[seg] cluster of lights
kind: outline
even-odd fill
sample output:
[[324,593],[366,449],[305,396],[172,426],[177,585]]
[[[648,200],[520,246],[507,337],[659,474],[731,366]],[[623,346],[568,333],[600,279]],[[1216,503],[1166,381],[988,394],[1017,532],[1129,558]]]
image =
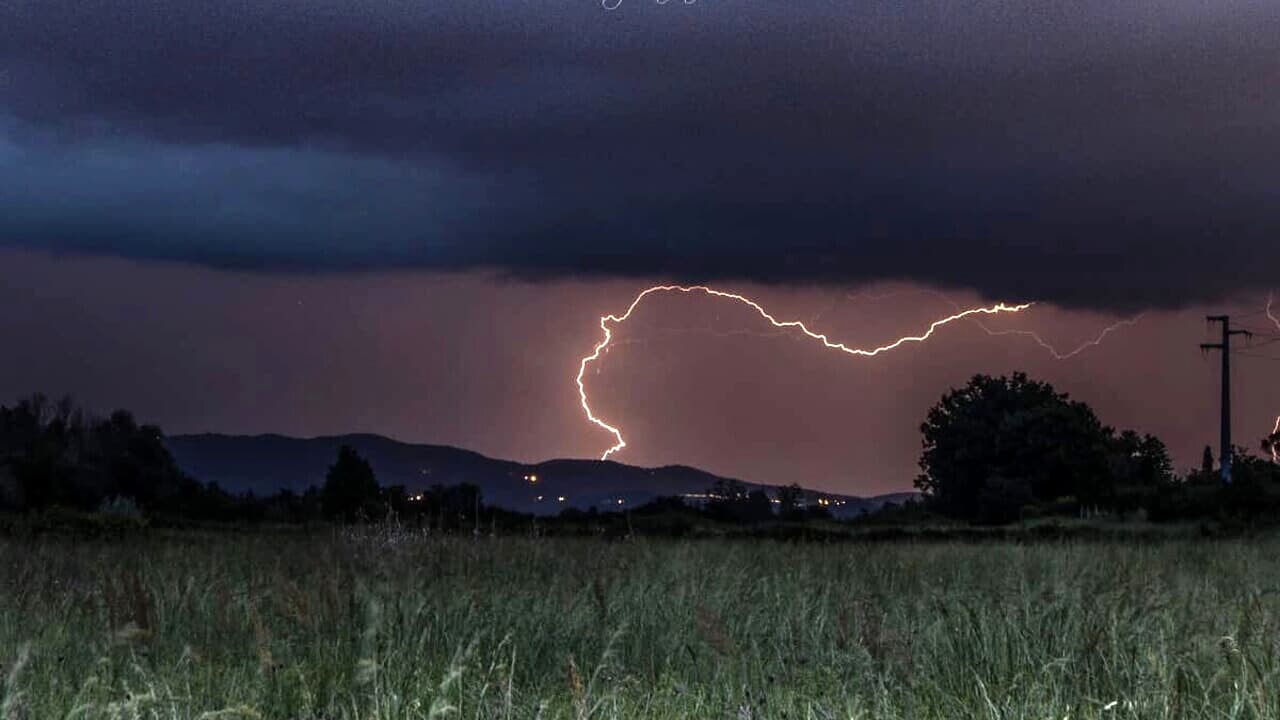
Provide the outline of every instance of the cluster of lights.
[[732,497],[710,493],[685,493],[681,495],[684,499],[699,500],[719,500],[742,499],[744,495],[737,494]]
[[[713,493],[686,493],[681,495],[684,499],[693,500],[705,501],[714,500],[726,500],[731,498]],[[818,498],[817,504],[823,506],[844,506],[848,501],[834,499],[822,498]],[[777,498],[770,498],[771,504],[781,504],[781,500]],[[736,498],[741,499],[742,495],[737,495]]]
[[523,479],[531,484],[535,484],[540,480],[536,474],[528,474],[523,477]]

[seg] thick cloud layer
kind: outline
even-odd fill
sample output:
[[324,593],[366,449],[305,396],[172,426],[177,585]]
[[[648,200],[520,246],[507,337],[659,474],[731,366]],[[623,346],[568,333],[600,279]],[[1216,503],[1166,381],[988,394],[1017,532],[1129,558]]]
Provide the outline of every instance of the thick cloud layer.
[[1273,283],[1280,242],[1280,6],[1268,0],[1188,0],[1058,3],[704,0],[689,4],[626,0],[613,12],[590,0],[533,3],[498,0],[17,0],[0,5],[0,243],[265,269],[311,270],[498,267],[529,278],[571,274],[665,275],[688,279],[852,283],[892,277],[975,289],[987,295],[1108,308],[1180,304]]

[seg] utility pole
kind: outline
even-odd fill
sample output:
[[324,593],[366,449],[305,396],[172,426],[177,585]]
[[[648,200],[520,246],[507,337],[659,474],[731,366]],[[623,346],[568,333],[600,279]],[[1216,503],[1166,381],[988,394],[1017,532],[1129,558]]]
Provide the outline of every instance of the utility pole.
[[1222,359],[1221,368],[1221,431],[1220,472],[1223,483],[1228,485],[1232,482],[1231,471],[1232,456],[1231,439],[1230,372],[1230,338],[1238,334],[1252,339],[1252,333],[1246,330],[1230,330],[1230,319],[1228,315],[1205,316],[1209,323],[1222,323],[1222,343],[1201,343],[1201,351],[1220,350]]

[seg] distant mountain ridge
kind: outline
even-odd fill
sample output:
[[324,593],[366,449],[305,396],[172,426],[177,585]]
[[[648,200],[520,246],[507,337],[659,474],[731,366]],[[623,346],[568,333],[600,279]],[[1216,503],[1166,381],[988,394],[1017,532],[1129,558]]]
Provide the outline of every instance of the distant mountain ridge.
[[[724,478],[695,468],[677,465],[646,469],[610,461],[559,459],[529,464],[490,458],[472,451],[449,446],[405,443],[372,433],[308,438],[297,438],[274,434],[255,435],[193,434],[171,436],[165,441],[181,469],[202,482],[215,482],[229,491],[269,494],[286,488],[299,492],[321,484],[341,445],[350,445],[369,460],[382,486],[401,485],[414,492],[436,484],[449,485],[468,482],[480,487],[487,504],[523,512],[554,514],[567,507],[613,509],[638,506],[660,496],[701,494]],[[806,490],[810,502],[825,498],[836,516],[851,516],[875,509],[887,502],[902,502],[917,493],[901,493],[865,498]],[[748,489],[772,487],[743,482]]]

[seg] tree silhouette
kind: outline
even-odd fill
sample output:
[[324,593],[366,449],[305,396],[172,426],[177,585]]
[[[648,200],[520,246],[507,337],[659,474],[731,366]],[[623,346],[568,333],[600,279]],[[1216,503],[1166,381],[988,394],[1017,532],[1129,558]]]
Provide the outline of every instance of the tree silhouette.
[[1203,476],[1207,478],[1214,474],[1214,467],[1215,463],[1214,456],[1212,449],[1209,445],[1206,445],[1203,452],[1200,471]]
[[1132,430],[1126,430],[1113,440],[1111,471],[1117,484],[1132,487],[1154,488],[1172,480],[1174,474],[1171,460],[1163,442],[1151,435],[1140,436]]
[[705,492],[708,496],[705,509],[708,515],[719,520],[732,521],[736,519],[738,507],[745,498],[747,493],[746,487],[738,481],[723,478],[718,480]]
[[12,408],[0,406],[0,509],[29,510],[55,506],[91,510],[112,499],[127,499],[146,511],[175,512],[193,505],[202,488],[181,472],[166,447],[159,427],[138,424],[131,414],[120,409],[105,419],[92,418],[67,397],[53,403],[38,393],[24,399]]
[[1018,518],[1018,503],[1072,497],[1080,503],[1092,505],[1106,500],[1113,485],[1109,466],[1111,435],[1088,406],[1055,391],[1049,384],[1028,379],[1022,372],[1008,377],[975,376],[965,387],[948,392],[930,411],[922,427],[924,451],[919,464],[923,472],[914,484],[924,493],[935,510],[952,517],[985,522],[1006,522]]
[[323,512],[328,518],[348,523],[376,517],[379,513],[380,490],[370,464],[350,446],[344,445],[339,449],[336,462],[329,468],[321,494]]
[[803,491],[799,484],[793,484],[786,486],[782,486],[777,489],[777,496],[779,508],[779,516],[786,520],[795,520],[803,518]]
[[759,489],[750,490],[741,482],[729,479],[719,479],[706,491],[708,498],[704,508],[707,515],[718,520],[736,523],[754,523],[767,522],[773,518],[772,502],[764,491]]

